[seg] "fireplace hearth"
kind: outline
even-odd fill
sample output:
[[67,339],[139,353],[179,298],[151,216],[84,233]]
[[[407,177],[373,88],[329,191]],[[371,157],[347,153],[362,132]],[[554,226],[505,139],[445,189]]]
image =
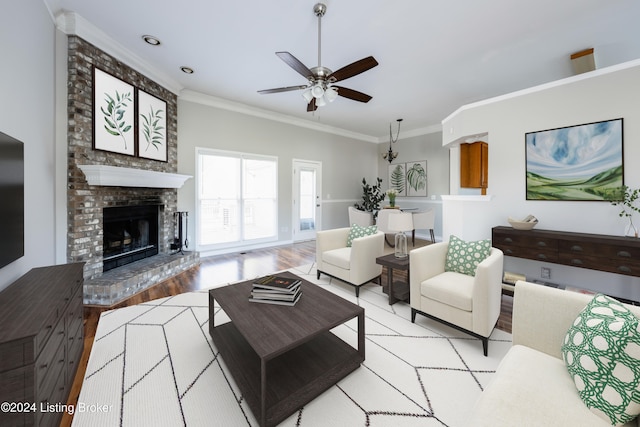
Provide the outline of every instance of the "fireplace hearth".
[[103,210],[103,226],[104,230],[103,243],[103,272],[159,254],[159,221],[160,205],[142,205],[140,206],[110,207]]

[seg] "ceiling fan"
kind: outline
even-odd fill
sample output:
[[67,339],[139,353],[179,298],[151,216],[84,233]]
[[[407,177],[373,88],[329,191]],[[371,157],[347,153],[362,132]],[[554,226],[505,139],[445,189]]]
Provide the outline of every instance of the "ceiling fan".
[[307,112],[315,111],[318,107],[323,106],[332,101],[339,96],[366,103],[373,98],[369,95],[347,88],[333,84],[335,83],[350,78],[366,71],[378,65],[377,61],[371,56],[361,59],[333,72],[329,69],[321,65],[321,19],[326,12],[326,5],[318,2],[314,7],[314,12],[318,19],[318,65],[310,69],[288,51],[275,52],[284,62],[308,80],[308,84],[263,90],[257,92],[261,94],[269,94],[304,89],[302,95],[308,103]]

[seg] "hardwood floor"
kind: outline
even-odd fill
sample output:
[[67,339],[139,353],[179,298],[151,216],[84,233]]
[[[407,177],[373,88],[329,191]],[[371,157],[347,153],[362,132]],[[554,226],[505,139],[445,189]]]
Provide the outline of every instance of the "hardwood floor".
[[[85,336],[83,353],[67,403],[74,406],[78,399],[101,312],[108,310],[135,305],[143,302],[191,291],[207,289],[216,284],[241,280],[245,278],[258,276],[315,262],[315,241],[308,241],[283,246],[210,257],[202,258],[200,266],[187,271],[154,286],[112,307],[84,306],[84,328]],[[501,314],[496,328],[511,332],[512,297],[503,295]],[[59,426],[66,427],[71,425],[72,416],[65,413]],[[386,269],[383,269],[382,283],[386,283]],[[416,247],[420,242],[416,241]]]

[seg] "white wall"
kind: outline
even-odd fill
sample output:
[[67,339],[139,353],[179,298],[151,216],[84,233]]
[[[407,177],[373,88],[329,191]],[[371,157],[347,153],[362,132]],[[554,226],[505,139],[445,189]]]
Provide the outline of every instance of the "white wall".
[[[539,220],[538,228],[543,229],[618,235],[623,235],[625,223],[617,214],[619,210],[605,202],[527,201],[525,191],[525,133],[624,117],[624,183],[634,188],[640,187],[640,169],[636,166],[640,155],[640,109],[635,88],[640,80],[640,60],[622,65],[600,70],[530,90],[466,106],[443,121],[443,145],[450,147],[472,135],[487,134],[486,139],[489,144],[489,201],[467,203],[457,219],[467,233],[463,238],[490,238],[493,225],[508,225],[507,216],[522,217],[533,213]],[[594,272],[580,269],[550,265],[552,269],[552,281],[564,284],[579,282],[590,289],[613,288],[620,294],[634,293],[636,300],[640,300],[640,282],[637,278]],[[506,264],[504,269],[513,268],[525,272],[531,279],[540,278],[540,263],[529,262],[525,265]],[[460,158],[452,154],[451,160],[452,170]],[[450,229],[462,229],[459,225]]]
[[[449,193],[449,150],[442,146],[442,132],[438,130],[428,134],[400,139],[392,145],[392,150],[398,153],[398,157],[390,164],[393,166],[400,163],[427,160],[427,197],[398,197],[396,201],[397,205],[403,208],[415,208],[419,210],[435,209],[436,213],[435,232],[437,241],[442,239],[442,209],[441,196]],[[388,152],[390,142],[378,143],[378,176],[383,179],[382,188],[386,190],[389,186],[388,177],[390,163],[382,158],[382,153]],[[422,238],[431,239],[425,230],[418,230],[417,235]],[[393,123],[393,132],[397,129]],[[402,138],[402,129],[399,136]]]
[[[363,177],[374,183],[377,171],[377,144],[322,132],[284,123],[217,108],[204,103],[178,98],[178,173],[195,176],[195,147],[202,147],[249,153],[278,156],[279,233],[278,242],[284,243],[292,241],[292,159],[322,161],[322,229],[348,226],[347,207],[352,205],[361,198],[361,182]],[[178,208],[195,214],[195,179],[190,179],[178,192]],[[196,242],[195,235],[190,235],[189,241]],[[196,227],[189,226],[190,234]]]
[[54,168],[54,26],[51,16],[41,0],[22,0],[6,4],[3,12],[0,16],[0,49],[3,65],[0,69],[0,131],[24,142],[25,164],[25,256],[0,270],[0,291],[31,268],[54,263],[54,199],[56,190],[53,183]]

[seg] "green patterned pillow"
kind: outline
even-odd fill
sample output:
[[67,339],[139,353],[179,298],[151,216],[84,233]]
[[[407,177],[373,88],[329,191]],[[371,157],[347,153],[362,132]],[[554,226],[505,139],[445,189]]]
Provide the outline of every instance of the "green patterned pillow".
[[639,322],[635,315],[613,298],[598,293],[578,316],[566,334],[562,350],[562,355],[568,370],[572,377],[582,400],[593,413],[614,425],[621,425],[635,418],[640,412],[640,339]]
[[483,240],[466,242],[451,234],[445,264],[445,271],[451,271],[474,276],[477,268],[477,265],[489,256],[491,247],[491,240]]
[[352,247],[352,242],[355,238],[362,237],[375,234],[377,231],[377,226],[374,225],[370,226],[363,227],[356,224],[353,224],[348,235],[347,242],[347,247]]

